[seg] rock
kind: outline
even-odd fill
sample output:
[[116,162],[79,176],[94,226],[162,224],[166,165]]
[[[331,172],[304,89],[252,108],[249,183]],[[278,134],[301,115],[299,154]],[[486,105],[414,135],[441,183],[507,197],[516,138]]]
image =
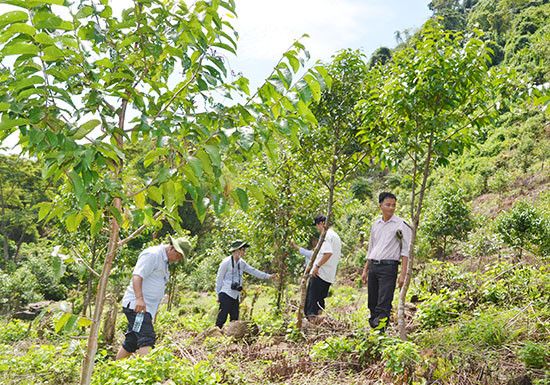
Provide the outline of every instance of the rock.
[[193,343],[202,344],[207,337],[222,337],[223,335],[222,331],[218,328],[219,327],[214,326],[198,334],[193,341]]
[[17,309],[13,315],[13,318],[25,320],[32,320],[38,316],[42,311],[51,305],[54,301],[43,301],[41,302],[33,303],[29,304],[25,307]]
[[251,330],[254,324],[250,321],[246,321],[236,320],[237,321],[232,321],[224,327],[224,334],[239,339],[251,334]]

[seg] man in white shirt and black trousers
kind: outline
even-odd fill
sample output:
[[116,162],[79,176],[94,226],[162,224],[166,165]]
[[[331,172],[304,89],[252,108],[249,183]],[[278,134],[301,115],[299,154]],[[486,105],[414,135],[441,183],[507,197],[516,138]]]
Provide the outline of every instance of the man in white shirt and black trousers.
[[[412,232],[410,226],[402,219],[394,214],[396,207],[396,198],[394,194],[387,192],[382,192],[379,196],[379,206],[383,216],[372,224],[366,263],[362,275],[362,284],[368,283],[368,305],[370,312],[369,324],[373,328],[385,332],[390,316],[396,283],[401,288],[404,284],[408,263],[409,249]],[[401,258],[404,263],[398,278],[398,271]]]
[[[325,299],[328,295],[329,288],[334,282],[338,264],[341,256],[341,241],[339,237],[332,227],[329,227],[326,232],[325,237],[317,256],[313,267],[311,271],[306,296],[306,301],[304,311],[306,316],[320,316],[325,306]],[[314,224],[320,233],[325,229],[326,221],[326,216],[322,215],[317,215],[314,220]]]

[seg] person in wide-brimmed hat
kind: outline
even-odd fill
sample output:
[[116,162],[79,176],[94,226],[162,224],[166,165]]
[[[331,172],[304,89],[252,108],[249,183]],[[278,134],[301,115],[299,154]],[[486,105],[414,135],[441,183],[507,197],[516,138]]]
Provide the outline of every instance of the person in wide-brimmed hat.
[[[123,311],[128,319],[128,329],[124,341],[117,354],[116,360],[126,358],[136,351],[141,355],[146,355],[155,343],[155,333],[153,325],[153,320],[163,297],[169,276],[168,264],[177,262],[189,256],[192,246],[185,238],[176,238],[170,237],[170,243],[147,248],[141,252],[133,271],[131,281],[127,288],[122,301]],[[143,321],[138,331],[133,331],[136,315],[143,313]]]
[[226,321],[229,314],[231,321],[239,319],[239,298],[242,287],[242,276],[244,272],[262,279],[272,279],[276,275],[266,273],[256,269],[247,264],[242,258],[246,250],[250,246],[246,241],[240,240],[234,240],[229,247],[230,255],[221,262],[218,270],[216,282],[216,292],[218,297],[219,309],[216,324],[220,329]]

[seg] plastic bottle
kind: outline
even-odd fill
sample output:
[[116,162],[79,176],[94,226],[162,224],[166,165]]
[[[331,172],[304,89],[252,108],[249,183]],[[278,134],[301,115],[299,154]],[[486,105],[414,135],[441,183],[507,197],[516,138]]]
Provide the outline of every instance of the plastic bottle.
[[142,312],[139,313],[138,312],[135,318],[133,326],[132,331],[136,332],[136,333],[140,331],[144,317],[144,313]]

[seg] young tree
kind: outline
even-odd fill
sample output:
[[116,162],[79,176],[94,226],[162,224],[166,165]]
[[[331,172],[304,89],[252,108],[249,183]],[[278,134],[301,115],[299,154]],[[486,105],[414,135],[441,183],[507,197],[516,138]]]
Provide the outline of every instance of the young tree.
[[404,307],[405,297],[409,286],[414,259],[414,249],[428,178],[435,167],[447,164],[451,154],[460,152],[474,143],[481,129],[495,113],[497,102],[496,89],[505,92],[508,75],[488,71],[489,53],[486,44],[479,38],[480,32],[467,36],[446,31],[437,20],[430,20],[424,26],[418,38],[414,39],[409,47],[396,53],[391,64],[385,66],[379,80],[379,84],[367,100],[361,102],[358,108],[362,112],[364,127],[361,131],[362,138],[372,149],[383,166],[410,165],[408,172],[412,180],[410,207],[413,230],[407,275],[399,297],[398,316],[399,331],[402,338],[406,337],[404,318]]
[[426,233],[429,241],[433,242],[437,246],[438,252],[442,249],[442,258],[446,256],[448,243],[453,240],[464,240],[467,236],[469,231],[473,229],[474,223],[469,205],[466,201],[466,190],[462,187],[453,179],[447,179],[444,183],[441,188],[436,191],[431,200],[431,204],[426,212],[424,224]]
[[[330,88],[322,92],[320,100],[312,106],[312,111],[316,119],[316,124],[311,125],[310,132],[303,134],[300,138],[300,145],[297,150],[304,168],[311,172],[317,183],[311,187],[319,191],[326,189],[326,230],[330,225],[332,220],[333,206],[336,189],[344,183],[352,174],[358,166],[369,160],[369,149],[361,145],[357,139],[358,128],[360,124],[359,116],[354,107],[364,96],[367,90],[363,87],[370,73],[363,54],[359,51],[341,50],[327,66],[328,73],[332,80]],[[324,240],[325,232],[320,235],[318,244],[310,261],[305,270],[300,282],[301,299],[297,317],[297,327],[301,328],[303,311],[305,304],[307,282],[311,268]]]
[[[43,178],[64,181],[74,196],[76,208],[64,205],[62,200],[40,206],[40,218],[58,217],[71,232],[85,220],[94,234],[107,230],[108,239],[104,261],[100,274],[86,357],[82,369],[81,384],[89,384],[92,374],[102,312],[110,270],[117,250],[146,229],[158,226],[162,218],[166,218],[174,229],[179,229],[177,209],[189,195],[200,219],[204,218],[210,205],[218,215],[225,212],[230,195],[242,204],[246,198],[246,190],[231,191],[226,175],[226,164],[241,161],[244,155],[268,147],[278,131],[273,128],[283,119],[293,126],[311,114],[307,106],[314,92],[320,92],[324,84],[322,72],[309,70],[307,81],[296,83],[294,77],[304,63],[304,46],[298,42],[293,45],[257,93],[250,96],[247,79],[241,77],[229,84],[223,52],[235,52],[236,33],[223,14],[235,15],[234,0],[196,1],[189,6],[179,1],[135,0],[132,7],[115,16],[107,0],[93,1],[81,0],[72,8],[63,0],[27,0],[8,2],[18,8],[0,17],[0,58],[2,66],[0,73],[0,142],[16,130],[23,152],[44,160]],[[137,179],[127,155],[129,144],[150,140],[150,145],[142,155],[144,167],[156,167],[157,174],[148,180]],[[221,105],[218,100],[234,98],[235,94],[246,101],[228,106]],[[126,238],[120,239],[121,229],[132,230]]]

